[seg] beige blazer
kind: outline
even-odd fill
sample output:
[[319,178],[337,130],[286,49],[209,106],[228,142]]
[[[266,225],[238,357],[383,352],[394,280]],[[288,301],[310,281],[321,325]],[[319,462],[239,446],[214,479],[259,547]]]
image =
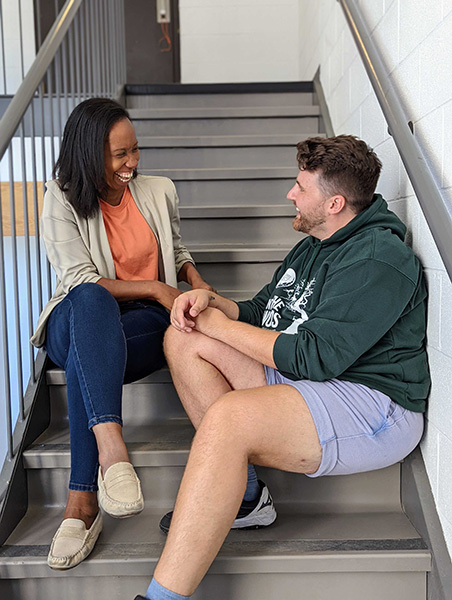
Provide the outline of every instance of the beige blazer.
[[[44,308],[38,320],[36,331],[30,341],[36,347],[42,346],[45,341],[47,321],[52,310],[67,295],[70,290],[81,283],[96,282],[102,277],[116,279],[115,267],[100,209],[95,217],[88,219],[80,217],[66,199],[55,180],[46,183],[47,190],[45,194],[43,210],[41,218],[41,231],[48,258],[57,276],[57,282],[54,294]],[[189,252],[181,242],[179,225],[178,198],[173,181],[163,177],[137,175],[128,185],[138,208],[156,236],[159,248],[159,280],[177,288],[177,273],[185,262],[194,262]]]

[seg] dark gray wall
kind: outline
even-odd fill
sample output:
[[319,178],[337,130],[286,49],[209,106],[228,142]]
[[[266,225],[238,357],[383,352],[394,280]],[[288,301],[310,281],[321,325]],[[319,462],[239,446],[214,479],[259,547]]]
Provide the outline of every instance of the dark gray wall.
[[162,36],[161,26],[156,21],[156,0],[126,0],[125,22],[126,32],[127,72],[127,84],[166,83],[180,82],[180,61],[178,0],[171,0],[171,22],[168,27],[172,41],[172,50],[168,52],[161,52],[161,48],[168,47],[164,40],[159,47],[159,41]]
[[[179,25],[178,0],[171,0],[171,22],[168,27],[172,41],[172,50],[168,52],[160,52],[161,47],[166,47],[166,41],[159,47],[159,41],[162,36],[161,26],[156,22],[156,0],[125,0],[126,59],[127,63],[127,80],[124,84],[167,83],[180,82],[180,58]],[[54,0],[35,0],[35,15],[40,14],[41,39],[44,39],[53,23],[56,15]],[[58,0],[59,9],[64,5],[64,0]],[[36,10],[36,6],[39,2],[39,11]]]

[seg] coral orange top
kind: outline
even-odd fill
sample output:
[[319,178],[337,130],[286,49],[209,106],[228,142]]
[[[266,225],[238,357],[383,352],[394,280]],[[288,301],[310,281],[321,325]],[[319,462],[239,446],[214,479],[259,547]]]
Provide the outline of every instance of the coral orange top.
[[158,243],[153,232],[137,207],[130,191],[127,186],[119,205],[113,206],[100,199],[100,205],[108,239],[114,262],[117,280],[158,280]]

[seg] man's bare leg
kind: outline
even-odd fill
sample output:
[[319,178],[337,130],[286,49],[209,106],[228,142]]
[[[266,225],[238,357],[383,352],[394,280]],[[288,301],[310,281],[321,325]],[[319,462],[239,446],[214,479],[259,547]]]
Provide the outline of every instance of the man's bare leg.
[[[158,583],[170,590],[183,595],[191,595],[199,584],[219,550],[235,518],[245,490],[248,462],[299,473],[313,473],[319,468],[322,452],[317,433],[310,413],[301,395],[292,386],[276,385],[228,393],[213,404],[204,417],[195,438],[177,499],[172,523],[165,547],[154,574]],[[199,519],[202,514],[203,527],[199,528]]]
[[225,394],[231,390],[255,388],[267,385],[263,365],[220,341],[211,338],[195,331],[188,333],[177,331],[174,327],[170,327],[165,335],[164,348],[167,360],[178,395],[193,425],[197,429],[209,407]]

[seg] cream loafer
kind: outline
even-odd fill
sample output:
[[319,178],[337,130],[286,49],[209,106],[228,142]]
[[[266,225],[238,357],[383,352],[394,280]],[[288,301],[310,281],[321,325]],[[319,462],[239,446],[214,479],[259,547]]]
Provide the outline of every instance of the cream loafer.
[[74,567],[84,560],[92,551],[102,529],[102,516],[100,510],[91,526],[88,530],[85,524],[82,520],[72,518],[64,519],[53,538],[48,556],[47,562],[50,567],[54,569],[68,569]]
[[144,501],[139,480],[132,465],[127,462],[119,462],[108,468],[103,479],[101,469],[99,466],[98,485],[98,502],[101,508],[108,514],[116,518],[123,518],[132,516],[141,512],[144,507]]

